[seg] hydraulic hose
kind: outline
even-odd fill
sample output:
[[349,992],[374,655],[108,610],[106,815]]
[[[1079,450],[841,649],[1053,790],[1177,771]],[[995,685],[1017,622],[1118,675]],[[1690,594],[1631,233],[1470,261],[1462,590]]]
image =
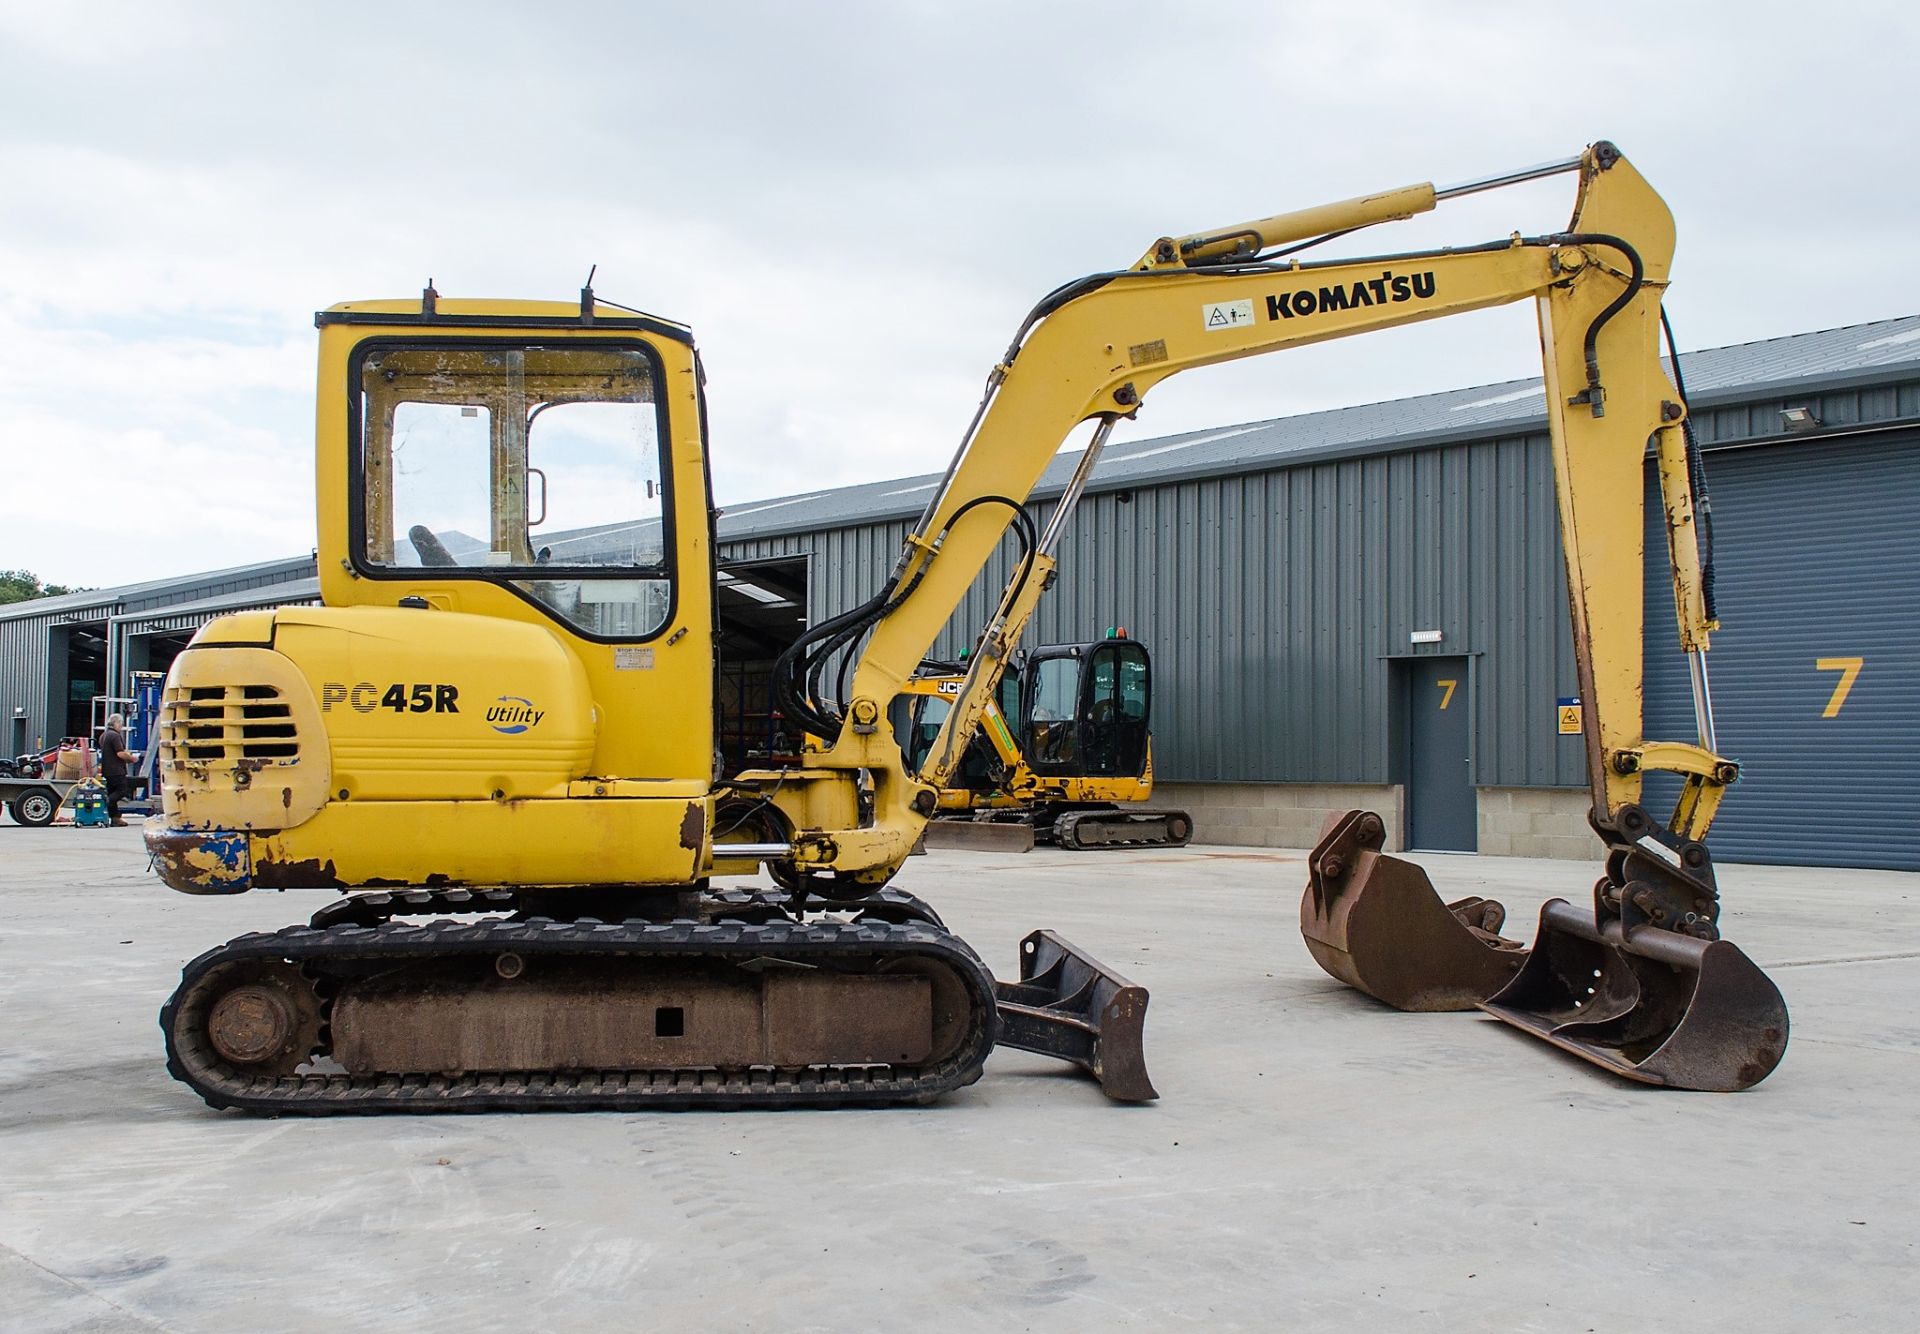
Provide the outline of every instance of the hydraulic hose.
[[[835,654],[845,651],[837,680],[838,694],[844,698],[855,654],[850,650],[862,637],[914,593],[931,565],[931,558],[896,592],[883,591],[861,604],[806,631],[776,659],[773,671],[773,702],[783,715],[820,737],[836,737],[845,720],[836,701],[825,699],[825,674]],[[1036,541],[1032,520],[1023,505],[1009,497],[991,494],[976,497],[957,508],[934,537],[935,550],[957,521],[972,509],[985,504],[1004,504],[1014,511],[1013,526],[1021,543],[1020,569],[1013,588],[1017,598],[1031,573]]]
[[1589,325],[1583,341],[1583,353],[1588,381],[1589,402],[1593,405],[1595,416],[1603,415],[1603,399],[1597,354],[1597,338],[1602,328],[1639,293],[1644,283],[1644,264],[1636,249],[1624,239],[1609,233],[1562,233],[1550,238],[1553,243],[1573,245],[1604,245],[1620,252],[1628,259],[1630,274],[1626,287]]

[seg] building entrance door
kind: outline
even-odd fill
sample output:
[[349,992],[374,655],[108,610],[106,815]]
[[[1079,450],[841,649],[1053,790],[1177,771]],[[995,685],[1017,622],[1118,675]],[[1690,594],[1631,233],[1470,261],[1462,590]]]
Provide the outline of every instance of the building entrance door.
[[1469,773],[1470,710],[1465,657],[1434,657],[1407,660],[1405,674],[1408,687],[1409,752],[1407,770],[1408,847],[1420,850],[1477,851],[1476,800]]

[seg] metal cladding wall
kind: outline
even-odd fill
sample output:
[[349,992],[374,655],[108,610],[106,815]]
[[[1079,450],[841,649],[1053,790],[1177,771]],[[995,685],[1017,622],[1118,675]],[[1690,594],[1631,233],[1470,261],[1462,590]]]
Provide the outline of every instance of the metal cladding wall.
[[[1920,869],[1920,547],[1920,430],[1707,451],[1706,460],[1718,545],[1718,601],[1723,625],[1708,654],[1720,751],[1744,765],[1713,829],[1711,844],[1720,860]],[[1669,617],[1650,621],[1647,652],[1649,728],[1666,737],[1690,741],[1695,736],[1686,665]],[[1648,597],[1668,599],[1663,571],[1649,570]],[[1859,660],[1850,689],[1839,699],[1849,660]],[[1665,781],[1654,791],[1669,804],[1675,784]]]
[[51,724],[49,692],[53,685],[49,673],[53,638],[58,628],[75,621],[104,621],[114,603],[110,600],[91,605],[68,598],[60,600],[59,609],[0,617],[0,718],[8,729],[0,746],[12,746],[12,719],[24,716],[28,741],[60,734]]
[[[1329,461],[1239,476],[1208,477],[1092,494],[1080,506],[1061,552],[1060,582],[1041,604],[1028,644],[1096,638],[1119,625],[1153,649],[1156,672],[1155,771],[1164,781],[1389,782],[1397,778],[1390,698],[1392,657],[1468,655],[1475,726],[1474,782],[1489,786],[1580,785],[1584,780],[1579,744],[1556,735],[1554,699],[1575,689],[1551,462],[1544,434]],[[723,560],[812,553],[810,619],[835,613],[874,591],[898,558],[905,522],[721,544]],[[1013,548],[1009,539],[934,648],[946,657],[969,645],[1005,582]],[[1408,637],[1416,629],[1441,629],[1443,642],[1415,649]],[[1032,507],[1042,526],[1052,506]]]
[[[315,575],[314,559],[308,556],[171,580],[74,594],[0,608],[0,717],[9,727],[18,710],[24,710],[30,738],[60,734],[49,712],[50,669],[55,637],[60,627],[77,622],[104,622],[149,610],[158,616],[168,607],[183,607],[210,599],[274,588]],[[184,624],[196,626],[217,615],[215,611],[192,612]],[[114,625],[115,659],[124,646],[124,626]],[[157,622],[140,626],[141,630],[159,628]]]

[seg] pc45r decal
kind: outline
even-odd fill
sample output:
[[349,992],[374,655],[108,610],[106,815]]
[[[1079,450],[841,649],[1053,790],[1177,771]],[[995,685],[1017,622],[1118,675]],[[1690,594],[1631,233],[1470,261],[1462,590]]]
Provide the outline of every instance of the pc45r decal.
[[369,714],[383,708],[399,713],[458,713],[458,687],[444,683],[396,683],[383,686],[369,682],[352,683],[324,682],[321,691],[322,712],[330,712],[338,705],[345,705],[362,714]]

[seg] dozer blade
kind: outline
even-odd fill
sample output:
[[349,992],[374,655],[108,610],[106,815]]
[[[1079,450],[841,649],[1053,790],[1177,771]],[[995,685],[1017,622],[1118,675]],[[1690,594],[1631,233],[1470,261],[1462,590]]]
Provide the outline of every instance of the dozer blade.
[[1788,1037],[1788,1012],[1777,986],[1736,946],[1724,940],[1705,940],[1642,924],[1628,933],[1617,918],[1598,924],[1594,913],[1554,898],[1543,906],[1538,936],[1527,963],[1506,988],[1478,1006],[1485,1012],[1624,1077],[1644,1083],[1695,1090],[1728,1092],[1746,1089],[1766,1078],[1783,1057]]
[[998,1044],[1070,1061],[1094,1074],[1107,1096],[1119,1101],[1149,1101],[1159,1097],[1149,1079],[1144,1061],[1143,1034],[1148,992],[1111,971],[1054,932],[1041,929],[1022,941],[1020,982],[995,981],[999,1028]]
[[1475,897],[1443,904],[1422,868],[1380,852],[1385,836],[1384,823],[1373,812],[1351,811],[1330,817],[1308,859],[1309,881],[1301,903],[1301,935],[1314,958],[1328,974],[1401,1010],[1427,1012],[1468,1010],[1510,983],[1526,958],[1525,945],[1496,934],[1505,917],[1499,903]]
[[1016,822],[961,819],[934,819],[927,824],[923,836],[927,846],[934,849],[1010,853],[1030,853],[1035,847],[1035,831],[1031,825]]

